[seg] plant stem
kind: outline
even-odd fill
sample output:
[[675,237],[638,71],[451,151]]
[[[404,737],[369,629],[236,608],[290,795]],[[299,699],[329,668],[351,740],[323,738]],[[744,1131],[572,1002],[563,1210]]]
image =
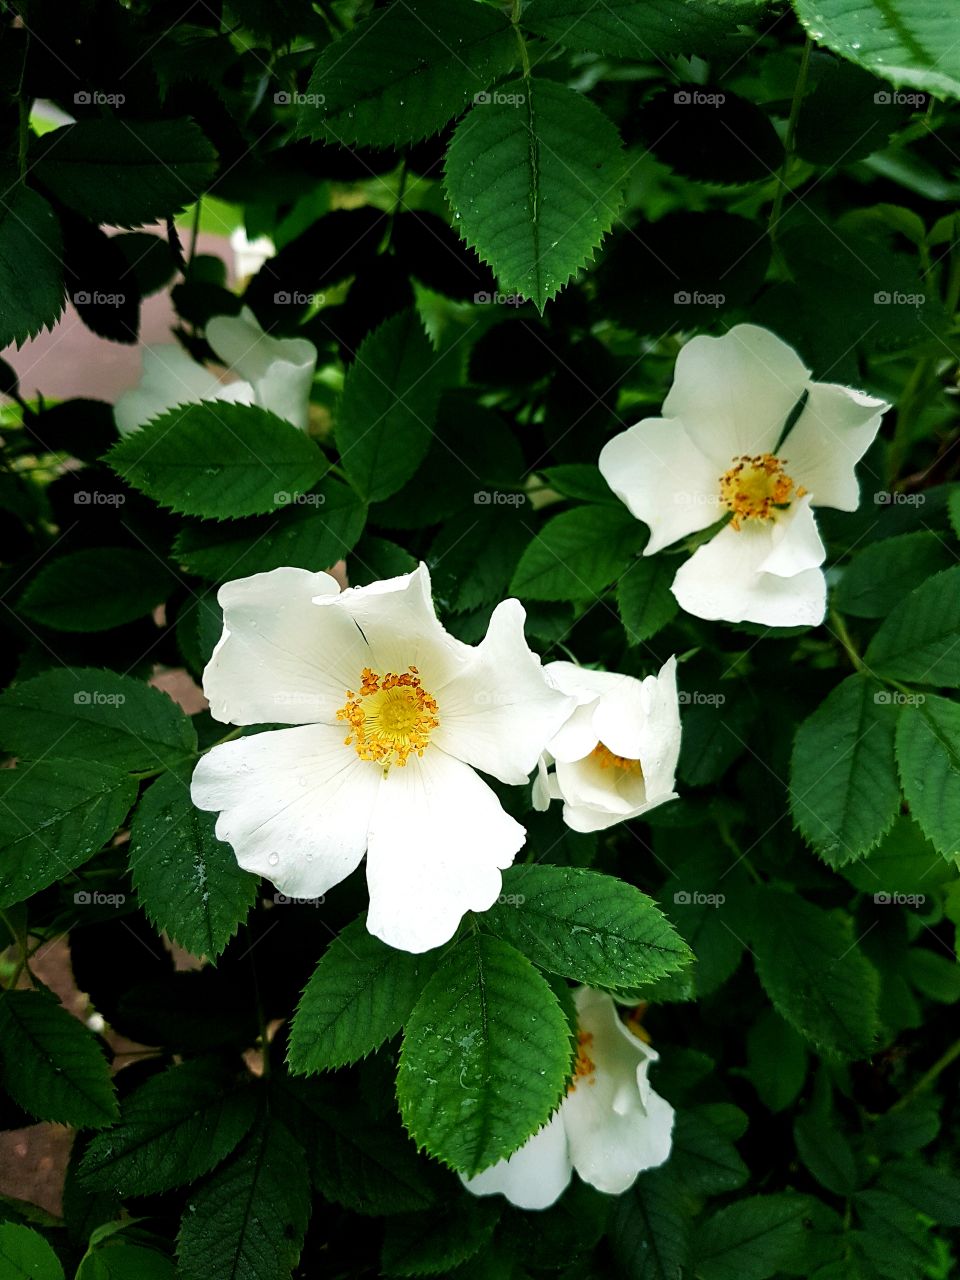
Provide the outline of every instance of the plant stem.
[[830,619],[835,631],[836,637],[840,642],[855,669],[859,672],[868,670],[851,637],[844,618],[835,610],[830,610]]
[[807,36],[802,53],[789,114],[784,142],[784,161],[780,172],[768,223],[768,231],[772,241],[776,241],[778,224],[781,218],[784,200],[788,188],[787,181],[794,156],[794,147],[797,124],[808,77],[809,64],[813,45],[811,39]]
[[903,1108],[919,1094],[927,1090],[950,1065],[960,1057],[960,1039],[957,1039],[945,1052],[924,1074],[917,1083],[890,1108],[888,1112],[895,1112]]

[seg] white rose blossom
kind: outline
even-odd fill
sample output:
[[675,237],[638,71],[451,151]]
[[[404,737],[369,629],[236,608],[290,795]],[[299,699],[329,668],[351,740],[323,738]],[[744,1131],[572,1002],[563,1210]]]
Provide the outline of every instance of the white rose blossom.
[[650,1065],[660,1056],[621,1021],[611,996],[583,986],[575,994],[578,1022],[578,1056],[572,1082],[557,1113],[513,1155],[470,1179],[461,1175],[461,1182],[476,1195],[502,1194],[515,1206],[529,1210],[549,1208],[569,1185],[574,1169],[583,1180],[602,1192],[615,1195],[626,1192],[641,1171],[659,1166],[667,1160],[671,1151],[674,1109],[654,1091],[647,1078]]
[[240,379],[226,384],[176,344],[143,348],[143,370],[139,386],[123,394],[114,405],[114,418],[120,434],[125,437],[177,405],[210,401],[255,404],[285,419],[302,430],[307,428],[310,396],[318,353],[313,343],[303,338],[276,338],[264,332],[250,309],[244,307],[238,316],[214,316],[205,327],[207,341],[218,357]]
[[265,877],[290,897],[318,897],[352,873],[366,854],[369,931],[397,949],[422,953],[451,939],[466,911],[487,911],[501,892],[501,871],[510,865],[525,839],[525,829],[505,812],[478,769],[508,784],[525,784],[545,744],[569,713],[572,701],[547,683],[540,662],[523,640],[524,610],[513,598],[496,606],[483,642],[470,647],[446,632],[435,614],[426,565],[409,574],[342,591],[331,575],[287,567],[228,583],[217,594],[224,611],[224,632],[202,676],[213,717],[239,725],[280,723],[291,726],[216,745],[199,761],[192,779],[192,798],[200,809],[218,811],[217,836],[232,845],[241,866]]
[[[685,611],[703,618],[779,626],[819,625],[825,614],[826,586],[821,566],[826,555],[811,508],[820,505],[853,512],[860,502],[855,467],[873,441],[888,405],[884,401],[840,385],[814,382],[796,351],[766,329],[744,323],[720,337],[696,336],[679,351],[673,383],[659,418],[644,419],[605,444],[598,463],[605,480],[636,517],[651,526],[645,556],[712,525],[729,512],[733,518],[681,566],[671,587]],[[802,399],[802,409],[781,443],[785,427]]]
[[549,681],[576,701],[576,709],[552,739],[539,765],[533,792],[534,808],[546,809],[552,799],[563,799],[563,819],[572,829],[582,832],[596,831],[637,816],[677,796],[674,787],[681,736],[675,657],[671,657],[658,673],[642,680],[621,674],[584,668],[569,662],[551,662],[544,668]]

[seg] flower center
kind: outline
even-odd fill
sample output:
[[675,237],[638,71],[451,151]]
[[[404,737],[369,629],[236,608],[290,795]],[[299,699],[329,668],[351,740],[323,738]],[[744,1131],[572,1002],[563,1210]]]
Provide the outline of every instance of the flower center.
[[806,491],[802,486],[795,488],[793,479],[784,471],[785,462],[774,455],[768,453],[751,457],[746,455],[734,459],[732,466],[720,479],[721,500],[733,514],[732,527],[739,530],[742,519],[771,519],[773,509],[788,506],[793,497],[802,497]]
[[389,672],[382,676],[368,668],[363,669],[359,693],[346,690],[346,704],[336,712],[338,718],[350,727],[344,744],[353,745],[359,758],[383,764],[385,774],[392,764],[403,767],[412,753],[422,757],[431,733],[439,724],[437,701],[422,686],[416,666],[401,674]]
[[624,1012],[621,1020],[631,1033],[645,1043],[650,1044],[651,1040],[650,1034],[643,1025],[642,1020],[648,1006],[645,1001]]
[[603,770],[614,768],[626,773],[642,773],[640,761],[620,756],[612,752],[602,741],[593,750],[592,754]]
[[581,1030],[577,1033],[578,1047],[577,1058],[574,1064],[573,1077],[568,1087],[568,1093],[573,1092],[577,1085],[578,1081],[585,1081],[590,1084],[596,1083],[593,1078],[596,1070],[595,1064],[589,1056],[589,1049],[594,1037],[592,1033]]

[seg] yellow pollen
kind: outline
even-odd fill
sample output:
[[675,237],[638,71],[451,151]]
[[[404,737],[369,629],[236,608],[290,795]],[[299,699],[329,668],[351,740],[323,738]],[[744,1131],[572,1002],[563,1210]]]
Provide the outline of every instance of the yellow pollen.
[[591,1085],[595,1083],[594,1076],[596,1069],[595,1064],[589,1056],[589,1047],[593,1040],[593,1034],[580,1030],[577,1035],[578,1045],[577,1059],[574,1064],[573,1077],[568,1088],[568,1093],[575,1091],[578,1080],[585,1080]]
[[642,773],[640,761],[620,756],[614,753],[603,743],[598,743],[592,753],[603,770],[614,768],[626,773]]
[[352,745],[361,759],[382,764],[385,774],[392,764],[403,767],[412,753],[422,757],[431,733],[439,724],[437,701],[422,686],[417,669],[411,666],[403,674],[389,672],[381,676],[369,668],[362,670],[359,693],[346,691],[347,702],[337,713],[337,719],[350,726],[345,745]]
[[744,455],[734,460],[733,465],[720,479],[721,500],[733,514],[731,524],[734,529],[739,529],[743,519],[771,519],[774,509],[789,505],[794,497],[802,497],[807,491],[801,486],[795,487],[793,479],[784,471],[785,461],[769,453],[753,456]]
[[642,1024],[642,1019],[648,1006],[646,1002],[642,1002],[632,1009],[628,1010],[622,1020],[627,1029],[638,1038],[647,1044],[651,1043],[651,1037]]

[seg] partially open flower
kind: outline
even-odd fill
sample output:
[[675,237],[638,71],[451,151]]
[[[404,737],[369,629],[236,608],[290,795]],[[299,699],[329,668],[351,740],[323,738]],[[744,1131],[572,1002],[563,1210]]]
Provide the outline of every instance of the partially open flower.
[[663,1164],[671,1152],[674,1109],[654,1091],[647,1078],[650,1065],[660,1056],[621,1020],[611,996],[584,986],[575,993],[578,1021],[578,1056],[572,1082],[560,1106],[545,1127],[532,1136],[516,1153],[472,1178],[460,1178],[474,1195],[502,1194],[513,1204],[524,1209],[545,1209],[554,1203],[569,1184],[573,1170],[597,1190],[616,1195],[628,1190],[640,1172]]
[[485,639],[474,648],[448,635],[435,615],[427,569],[423,564],[413,573],[342,592],[332,576],[289,567],[227,583],[217,595],[224,612],[224,632],[202,677],[213,717],[241,725],[280,723],[292,726],[217,745],[201,759],[194,773],[191,795],[199,808],[220,811],[216,834],[232,845],[241,866],[265,876],[290,897],[317,897],[347,877],[367,854],[368,929],[393,947],[418,953],[450,940],[465,912],[488,910],[501,891],[501,873],[525,842],[525,829],[506,813],[477,768],[508,784],[525,783],[547,741],[569,713],[571,700],[550,686],[523,637],[524,610],[517,600],[504,601],[494,610]]
[[143,348],[143,374],[137,387],[118,398],[113,414],[120,434],[126,436],[177,405],[217,400],[257,405],[285,419],[302,430],[307,427],[310,395],[318,354],[313,343],[303,338],[277,339],[263,331],[250,308],[243,308],[238,316],[220,316],[209,320],[205,336],[215,353],[239,379],[225,383],[174,344]]
[[769,331],[746,323],[717,338],[698,335],[682,348],[661,418],[645,419],[606,443],[598,463],[606,481],[636,517],[651,526],[645,556],[727,518],[727,523],[680,567],[671,589],[683,608],[698,617],[784,626],[820,624],[825,612],[826,585],[820,566],[826,556],[811,508],[820,505],[853,512],[860,501],[855,466],[875,439],[886,402],[840,385],[814,382],[797,353]]
[[563,818],[570,827],[581,832],[596,831],[637,816],[676,796],[674,785],[681,731],[676,683],[676,659],[672,656],[657,675],[642,680],[621,674],[587,669],[568,662],[552,662],[545,669],[548,678],[558,689],[576,699],[576,709],[548,745],[548,754],[541,760],[533,794],[534,807],[545,810],[553,798],[563,799]]

